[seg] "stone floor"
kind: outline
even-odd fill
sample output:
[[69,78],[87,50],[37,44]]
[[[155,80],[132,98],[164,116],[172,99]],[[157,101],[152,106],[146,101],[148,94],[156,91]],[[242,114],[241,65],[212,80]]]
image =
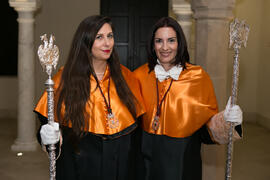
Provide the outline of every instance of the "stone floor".
[[[233,172],[232,179],[235,180],[270,180],[270,131],[263,128],[254,124],[250,124],[246,123],[244,126],[244,139],[235,143],[234,146]],[[16,137],[16,121],[13,119],[0,119],[0,180],[49,180],[48,165],[48,159],[45,153],[40,150],[33,152],[24,152],[22,156],[17,156],[17,152],[12,152],[10,148]]]
[[35,152],[24,152],[22,156],[17,156],[17,152],[12,152],[11,147],[16,137],[16,119],[0,119],[0,176],[0,180],[49,180],[48,160],[47,156],[40,148]]
[[266,129],[260,126],[253,124],[244,124],[244,139],[241,141],[237,141],[234,145],[233,171],[232,178],[234,180],[270,180],[270,133],[269,129]]

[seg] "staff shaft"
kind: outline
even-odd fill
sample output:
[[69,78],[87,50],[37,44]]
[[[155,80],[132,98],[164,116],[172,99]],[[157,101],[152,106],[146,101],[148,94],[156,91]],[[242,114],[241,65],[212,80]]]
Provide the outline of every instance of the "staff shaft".
[[[236,47],[235,51],[233,67],[232,87],[231,92],[231,106],[236,104],[238,92],[238,88],[239,70],[239,49],[237,48]],[[234,123],[230,122],[229,137],[229,142],[227,146],[227,153],[226,168],[226,172],[225,179],[227,180],[231,180],[232,174],[232,168],[233,150],[233,135]]]
[[[54,83],[50,75],[49,78],[45,83],[46,87],[47,87],[46,92],[47,90],[47,98],[48,116],[48,123],[51,124],[54,122],[54,88],[53,90]],[[55,180],[56,176],[56,155],[55,150],[56,148],[54,144],[50,144],[48,149],[49,151],[49,165],[50,176],[50,180]]]

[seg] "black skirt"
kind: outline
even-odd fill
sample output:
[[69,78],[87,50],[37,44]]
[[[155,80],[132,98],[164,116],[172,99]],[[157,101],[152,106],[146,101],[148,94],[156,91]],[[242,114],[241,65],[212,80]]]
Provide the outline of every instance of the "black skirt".
[[135,141],[136,137],[136,130],[126,135],[121,136],[113,139],[108,139],[88,133],[80,140],[77,148],[73,146],[70,142],[72,142],[68,134],[69,134],[70,129],[63,129],[63,142],[61,150],[61,154],[59,158],[56,163],[56,180],[87,180],[85,179],[94,180],[129,180],[134,178],[135,169],[134,167],[134,161],[136,145]]
[[141,177],[137,180],[202,180],[202,172],[201,149],[201,143],[213,144],[213,141],[211,139],[205,126],[200,129],[191,136],[184,138],[176,138],[170,137],[163,135],[158,135],[150,134],[144,131],[142,133],[142,144],[141,151],[144,167],[143,171],[140,171]]

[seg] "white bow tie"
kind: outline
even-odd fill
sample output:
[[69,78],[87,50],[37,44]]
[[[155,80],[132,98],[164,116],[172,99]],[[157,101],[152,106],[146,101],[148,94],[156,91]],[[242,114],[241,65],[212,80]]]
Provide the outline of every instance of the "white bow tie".
[[175,80],[178,80],[180,74],[182,70],[182,67],[180,66],[176,66],[172,67],[169,71],[165,71],[165,69],[161,66],[163,65],[157,64],[156,65],[154,69],[155,74],[157,79],[161,82],[165,80],[166,79],[170,78],[170,77]]

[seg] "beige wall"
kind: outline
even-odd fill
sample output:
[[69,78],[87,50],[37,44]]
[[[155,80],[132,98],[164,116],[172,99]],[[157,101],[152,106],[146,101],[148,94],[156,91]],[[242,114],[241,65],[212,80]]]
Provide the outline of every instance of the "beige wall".
[[0,118],[5,117],[10,117],[15,118],[17,117],[16,113],[17,109],[17,97],[18,92],[17,77],[3,76],[5,77],[0,77]]
[[[35,36],[35,48],[37,49],[41,42],[39,36],[45,33],[50,34],[54,34],[56,40],[55,44],[59,47],[60,51],[60,55],[59,62],[57,69],[65,63],[73,36],[79,24],[85,17],[96,14],[100,14],[100,0],[76,0],[76,2],[73,0],[42,0],[42,4],[41,8],[37,13],[36,17]],[[44,88],[44,83],[47,77],[45,73],[41,69],[37,55],[36,58],[36,98],[39,98]]]
[[[269,106],[270,94],[270,85],[269,81],[270,75],[269,69],[270,71],[270,34],[269,36],[270,28],[270,11],[269,13],[270,4],[269,0],[237,0],[236,3],[235,13],[235,17],[246,20],[246,22],[250,27],[250,32],[248,41],[247,48],[242,48],[240,52],[240,68],[239,91],[239,103],[245,113],[244,120],[257,121],[263,121],[263,125],[268,126],[269,128],[270,118]],[[233,51],[230,52],[233,54]],[[232,61],[232,58],[229,60]]]
[[258,89],[257,94],[258,98],[257,107],[257,112],[262,116],[269,119],[270,121],[270,78],[270,26],[270,1],[268,0],[263,0],[262,18],[261,21],[261,36],[259,41],[260,43],[260,54],[258,62]]

